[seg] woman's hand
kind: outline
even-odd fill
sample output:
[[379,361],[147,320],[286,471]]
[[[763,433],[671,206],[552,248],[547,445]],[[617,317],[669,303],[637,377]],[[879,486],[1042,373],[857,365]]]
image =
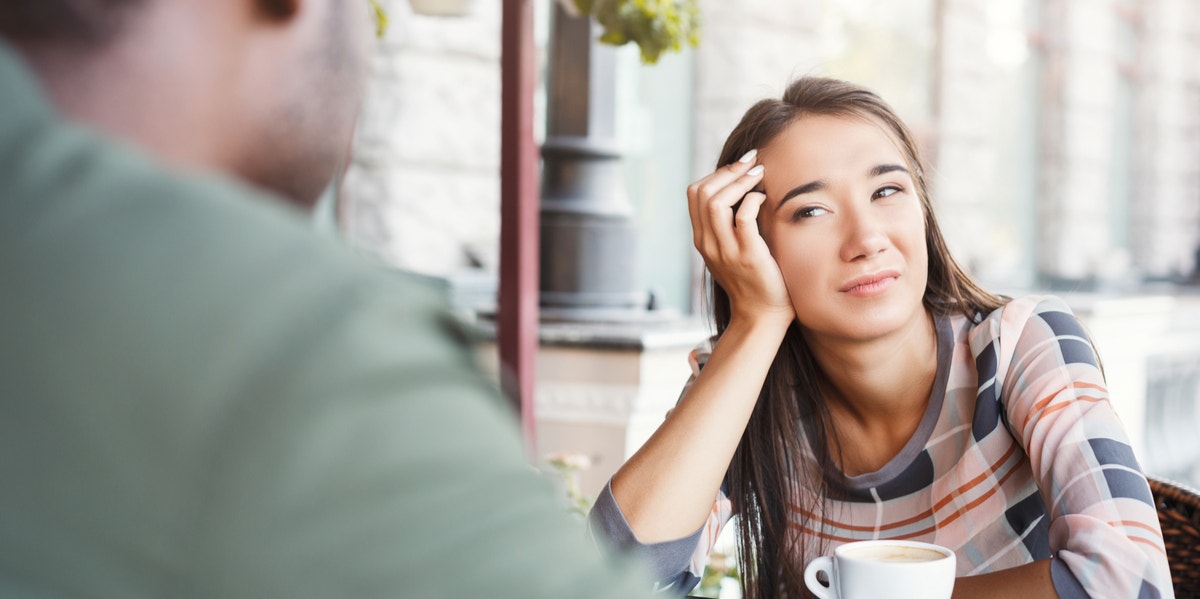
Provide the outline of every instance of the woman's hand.
[[752,190],[762,179],[764,166],[755,164],[756,151],[752,150],[736,162],[721,168],[690,185],[687,190],[695,245],[712,275],[730,297],[733,319],[746,318],[752,322],[762,319],[775,319],[787,325],[795,318],[794,310],[779,268],[760,233],[756,220],[766,195]]

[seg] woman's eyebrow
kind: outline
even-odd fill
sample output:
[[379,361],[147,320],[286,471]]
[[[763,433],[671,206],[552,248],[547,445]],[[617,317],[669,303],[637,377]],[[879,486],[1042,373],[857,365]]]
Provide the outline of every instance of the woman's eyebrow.
[[827,184],[824,180],[817,180],[799,186],[792,189],[783,196],[776,207],[777,212],[789,200],[799,195],[819,191],[826,188]]
[[902,172],[909,174],[908,169],[900,165],[894,164],[882,164],[874,167],[869,171],[869,176],[874,177],[893,172]]

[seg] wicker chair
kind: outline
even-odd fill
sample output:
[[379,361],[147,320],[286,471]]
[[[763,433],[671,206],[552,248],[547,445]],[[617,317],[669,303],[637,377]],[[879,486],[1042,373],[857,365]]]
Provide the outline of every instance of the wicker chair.
[[1147,477],[1153,494],[1164,538],[1175,593],[1178,599],[1200,598],[1200,491],[1166,480],[1154,477]]

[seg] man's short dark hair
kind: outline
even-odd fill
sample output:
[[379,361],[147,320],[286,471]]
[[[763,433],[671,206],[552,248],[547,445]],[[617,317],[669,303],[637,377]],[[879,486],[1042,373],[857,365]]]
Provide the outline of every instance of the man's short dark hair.
[[86,46],[102,45],[116,36],[132,9],[142,4],[146,0],[0,0],[0,35],[13,40],[33,43],[44,42],[65,43]]

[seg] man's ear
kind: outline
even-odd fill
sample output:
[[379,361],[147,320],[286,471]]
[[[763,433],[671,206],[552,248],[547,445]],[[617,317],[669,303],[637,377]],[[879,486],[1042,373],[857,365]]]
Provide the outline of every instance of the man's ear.
[[301,0],[255,0],[262,14],[270,19],[279,20],[288,20],[295,16],[299,10],[299,5]]

